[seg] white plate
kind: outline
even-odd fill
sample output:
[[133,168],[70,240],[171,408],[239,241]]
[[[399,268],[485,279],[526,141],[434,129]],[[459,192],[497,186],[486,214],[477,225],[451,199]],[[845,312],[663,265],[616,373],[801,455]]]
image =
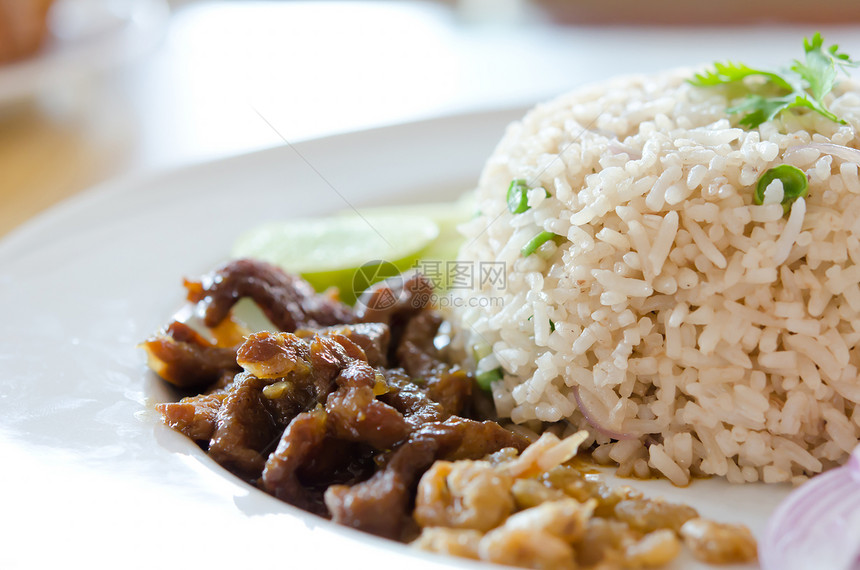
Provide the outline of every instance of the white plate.
[[0,104],[22,98],[47,89],[63,87],[66,82],[124,62],[153,47],[161,37],[166,25],[169,12],[166,0],[59,0],[52,8],[49,19],[49,35],[44,46],[37,54],[15,63],[0,65]]
[[[183,169],[154,178],[107,185],[44,214],[0,243],[0,446],[0,501],[7,526],[0,555],[0,568],[61,566],[72,560],[86,561],[90,567],[179,567],[185,564],[251,568],[258,564],[335,568],[429,568],[472,567],[472,563],[430,556],[317,519],[241,483],[208,459],[189,439],[161,425],[150,404],[174,396],[145,368],[143,354],[134,345],[161,326],[182,303],[181,276],[197,276],[225,258],[236,235],[256,224],[273,219],[311,215],[355,205],[448,199],[473,185],[482,165],[509,121],[523,112],[518,109],[453,117],[321,139]],[[686,501],[719,520],[746,522],[757,532],[787,489],[762,485],[732,486],[715,478],[678,490],[659,480],[635,484],[651,494]]]

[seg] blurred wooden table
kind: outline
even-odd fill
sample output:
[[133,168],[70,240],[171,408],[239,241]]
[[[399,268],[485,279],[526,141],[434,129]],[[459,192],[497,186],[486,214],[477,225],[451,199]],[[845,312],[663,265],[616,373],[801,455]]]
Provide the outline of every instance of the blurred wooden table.
[[0,117],[0,201],[0,235],[5,234],[26,220],[59,201],[119,172],[123,157],[121,147],[95,137],[87,125],[77,121],[59,120],[33,104],[19,104],[5,116]]
[[[163,42],[157,50],[130,64],[58,94],[44,94],[23,103],[0,107],[0,237],[61,199],[118,176],[153,171],[281,144],[281,134],[291,141],[456,112],[531,103],[589,81],[621,73],[642,72],[728,59],[775,66],[800,55],[800,38],[813,32],[806,26],[757,28],[560,26],[547,23],[533,14],[483,21],[466,18],[450,4],[426,2],[223,2],[177,4]],[[860,35],[856,26],[818,27],[829,41],[839,42],[851,55],[860,56]],[[261,115],[280,132],[273,132]]]

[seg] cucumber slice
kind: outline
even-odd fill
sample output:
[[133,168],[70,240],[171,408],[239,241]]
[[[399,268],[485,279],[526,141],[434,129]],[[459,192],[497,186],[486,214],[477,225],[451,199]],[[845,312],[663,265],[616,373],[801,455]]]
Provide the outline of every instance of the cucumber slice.
[[377,281],[391,275],[391,265],[399,272],[405,271],[414,265],[421,251],[428,247],[439,235],[439,226],[427,216],[377,213],[358,216],[337,216],[270,223],[256,228],[238,238],[232,252],[234,257],[251,257],[274,263],[287,271],[300,274],[320,292],[333,286],[339,288],[343,302],[352,303],[361,292],[352,289],[357,269],[362,268],[360,282],[364,285],[364,277],[372,274]]
[[[365,216],[420,216],[432,219],[439,228],[439,236],[420,251],[417,260],[418,270],[422,268],[422,261],[440,262],[442,270],[441,274],[429,275],[438,289],[445,290],[449,287],[450,276],[445,268],[445,263],[457,259],[458,252],[464,240],[456,227],[472,218],[476,207],[474,193],[468,192],[455,202],[429,203],[361,208],[360,213]],[[356,217],[355,211],[343,211],[339,214],[348,217]]]

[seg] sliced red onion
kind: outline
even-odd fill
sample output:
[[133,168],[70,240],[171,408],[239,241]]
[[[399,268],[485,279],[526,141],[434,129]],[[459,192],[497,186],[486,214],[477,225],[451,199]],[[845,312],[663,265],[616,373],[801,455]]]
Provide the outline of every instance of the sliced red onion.
[[829,143],[812,142],[807,144],[788,148],[785,154],[786,158],[794,152],[806,149],[814,149],[824,154],[828,154],[849,162],[860,164],[860,150],[846,146]]
[[851,455],[846,465],[815,477],[790,494],[788,498],[780,505],[769,520],[763,539],[759,543],[759,558],[763,570],[801,570],[818,568],[832,570],[860,570],[860,445]]
[[634,434],[615,431],[606,427],[597,419],[597,415],[584,401],[580,393],[579,386],[573,387],[573,393],[579,409],[587,423],[596,431],[612,439],[618,440],[635,439],[640,436]]

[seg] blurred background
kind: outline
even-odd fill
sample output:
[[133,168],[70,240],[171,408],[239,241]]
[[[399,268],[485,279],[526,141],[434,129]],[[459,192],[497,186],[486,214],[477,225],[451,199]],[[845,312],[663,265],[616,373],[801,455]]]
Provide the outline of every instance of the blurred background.
[[62,199],[118,177],[138,176],[181,165],[283,144],[326,135],[456,113],[529,105],[584,83],[623,73],[650,72],[669,67],[698,65],[728,59],[773,66],[801,55],[801,38],[819,30],[855,57],[860,55],[860,3],[850,0],[726,0],[719,2],[644,0],[255,1],[235,0],[0,0],[0,237]]

